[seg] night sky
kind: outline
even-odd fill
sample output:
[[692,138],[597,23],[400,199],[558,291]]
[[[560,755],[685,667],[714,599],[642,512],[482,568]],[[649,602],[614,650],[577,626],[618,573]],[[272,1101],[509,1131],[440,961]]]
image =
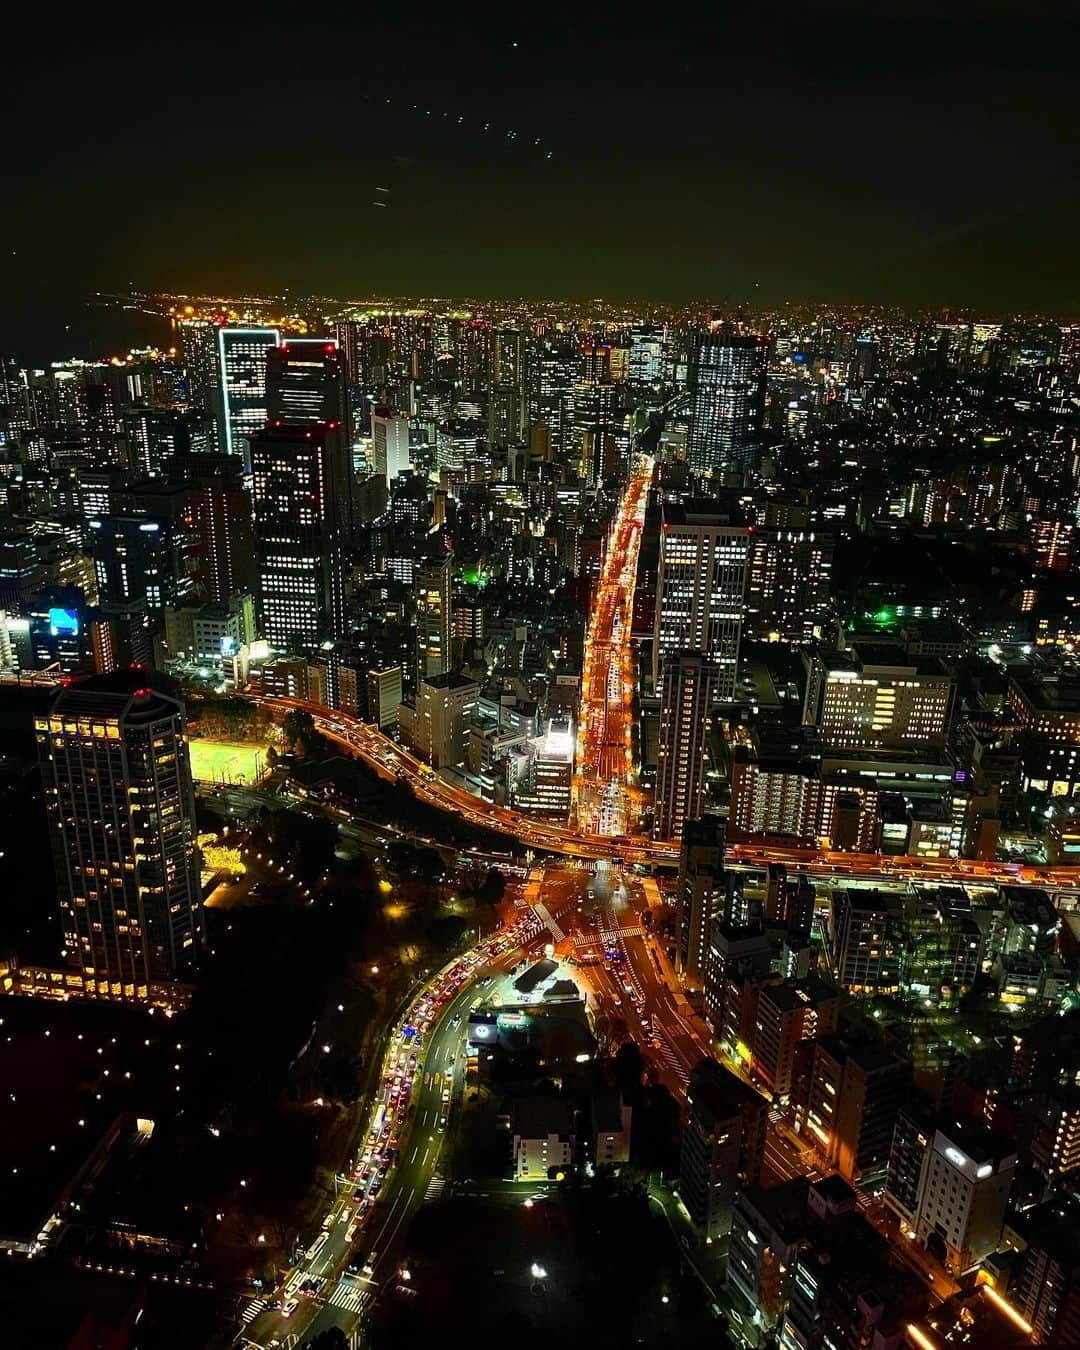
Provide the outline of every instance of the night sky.
[[2,344],[32,346],[91,291],[129,286],[198,290],[318,291],[337,295],[402,294],[777,301],[822,299],[1080,312],[1077,128],[1078,7],[1068,4],[887,3],[778,5],[710,4],[473,6],[256,6],[203,8],[193,3],[96,8],[71,26],[33,21],[38,6],[6,19]]

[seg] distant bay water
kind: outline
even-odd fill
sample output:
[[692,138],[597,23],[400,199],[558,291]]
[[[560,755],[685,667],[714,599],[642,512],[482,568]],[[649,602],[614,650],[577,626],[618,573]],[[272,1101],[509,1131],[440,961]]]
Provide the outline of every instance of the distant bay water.
[[4,350],[16,356],[23,365],[36,368],[46,367],[52,362],[74,358],[88,360],[125,356],[130,350],[154,346],[164,349],[179,345],[171,323],[166,317],[144,312],[140,307],[127,308],[115,303],[104,304],[94,301],[74,300],[69,303],[49,303],[21,316],[22,322],[5,333]]

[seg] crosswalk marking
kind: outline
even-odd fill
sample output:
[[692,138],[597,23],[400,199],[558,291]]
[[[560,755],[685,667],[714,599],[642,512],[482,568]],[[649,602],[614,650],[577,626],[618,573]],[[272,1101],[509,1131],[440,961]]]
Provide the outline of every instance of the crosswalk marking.
[[658,1049],[661,1057],[674,1074],[683,1082],[689,1082],[689,1073],[664,1036],[660,1035]]
[[587,946],[599,944],[610,948],[615,945],[613,940],[618,937],[643,937],[646,931],[640,926],[627,926],[614,929],[601,929],[598,938],[591,937],[587,935],[575,934],[574,943],[579,946]]
[[341,1280],[332,1292],[327,1301],[337,1308],[354,1313],[360,1313],[371,1298],[371,1290],[343,1280]]
[[425,1203],[439,1199],[445,1191],[447,1183],[445,1179],[434,1175],[429,1182],[424,1197]]
[[263,1309],[266,1301],[261,1298],[255,1298],[246,1306],[241,1315],[240,1321],[242,1326],[246,1327],[256,1318]]

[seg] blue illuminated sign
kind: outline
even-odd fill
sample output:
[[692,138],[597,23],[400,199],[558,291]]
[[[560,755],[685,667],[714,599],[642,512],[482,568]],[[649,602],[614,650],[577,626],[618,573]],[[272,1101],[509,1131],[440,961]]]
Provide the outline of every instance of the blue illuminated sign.
[[76,636],[79,632],[79,619],[76,611],[63,608],[50,608],[48,612],[50,631],[51,636]]

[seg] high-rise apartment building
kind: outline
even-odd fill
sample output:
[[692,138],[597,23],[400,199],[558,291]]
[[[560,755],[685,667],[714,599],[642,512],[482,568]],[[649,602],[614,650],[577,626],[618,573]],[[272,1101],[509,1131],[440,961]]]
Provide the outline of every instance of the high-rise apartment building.
[[676,968],[687,982],[700,985],[704,980],[710,923],[721,909],[725,882],[723,865],[724,825],[718,817],[707,815],[685,821],[682,830],[676,906]]
[[665,656],[661,675],[660,718],[655,799],[654,832],[657,839],[680,839],[685,822],[699,818],[702,813],[705,756],[712,709],[716,699],[718,676],[715,664],[700,651],[672,651]]
[[680,1196],[695,1225],[707,1239],[714,1240],[730,1232],[735,1201],[740,1189],[757,1183],[762,1167],[769,1106],[765,1098],[715,1061],[706,1060],[695,1070],[687,1090],[687,1119],[683,1130],[680,1158]]
[[1077,1234],[1080,1230],[1080,1200],[1073,1195],[1058,1194],[1051,1199],[1022,1213],[1010,1215],[1008,1228],[1016,1233],[1012,1246],[1019,1247],[1008,1290],[1010,1304],[1035,1328],[1032,1339],[1035,1344],[1065,1346],[1080,1344],[1080,1265],[1077,1261]]
[[93,678],[57,691],[48,713],[35,721],[59,886],[62,925],[68,955],[81,972],[86,990],[104,998],[147,999],[151,985],[184,973],[193,964],[201,936],[200,887],[195,841],[195,810],[182,702],[154,686],[143,672],[124,671]]
[[488,414],[488,439],[494,445],[519,445],[525,442],[527,420],[526,376],[527,360],[527,336],[523,331],[496,328],[490,335]]
[[687,648],[700,651],[713,660],[717,674],[716,699],[729,702],[735,695],[751,533],[743,515],[734,507],[726,508],[714,500],[694,500],[682,505],[664,505],[661,528],[656,615],[653,649],[653,677],[659,679],[661,661],[668,652]]
[[838,981],[848,992],[867,994],[886,994],[896,992],[900,987],[906,934],[905,930],[903,898],[894,893],[859,887],[838,888],[831,891],[828,934],[833,966]]
[[817,1036],[836,1030],[841,994],[837,987],[814,975],[809,975],[801,980],[767,985],[758,992],[753,1035],[751,1041],[751,1072],[774,1099],[788,1100],[795,1086],[799,1055]]
[[421,680],[448,672],[451,665],[453,615],[452,610],[452,559],[447,555],[424,562],[417,568],[415,578],[416,612],[416,665],[417,687]]
[[219,387],[217,366],[218,360],[218,330],[216,325],[208,321],[190,318],[181,321],[179,325],[185,380],[186,401],[191,408],[211,415],[215,412],[214,401],[215,390]]
[[755,467],[759,452],[765,402],[769,341],[765,336],[740,334],[716,323],[700,339],[694,357],[691,376],[692,398],[687,454],[690,467],[698,471],[717,474],[729,470],[744,471]]
[[219,442],[225,453],[239,455],[249,462],[246,439],[264,426],[268,416],[267,355],[269,350],[278,346],[280,338],[279,329],[266,327],[222,327],[217,330],[216,408],[221,430]]
[[275,648],[306,647],[344,635],[343,545],[340,503],[347,466],[343,430],[339,425],[266,427],[250,437],[260,620],[261,633]]
[[912,1063],[896,1051],[875,1041],[861,1041],[836,1033],[828,1033],[815,1041],[808,1100],[801,1112],[800,1123],[828,1163],[836,1165],[841,1176],[851,1184],[871,1185],[885,1178],[896,1120],[911,1085]]

